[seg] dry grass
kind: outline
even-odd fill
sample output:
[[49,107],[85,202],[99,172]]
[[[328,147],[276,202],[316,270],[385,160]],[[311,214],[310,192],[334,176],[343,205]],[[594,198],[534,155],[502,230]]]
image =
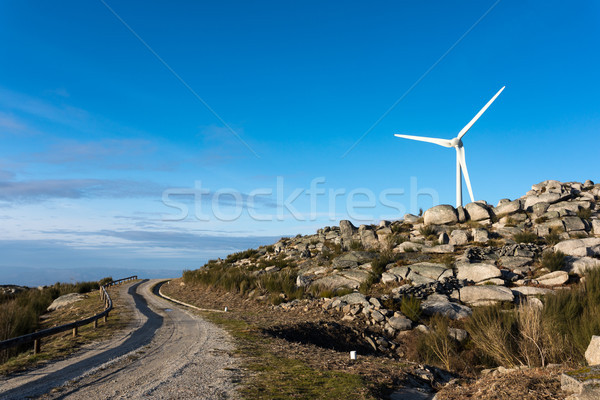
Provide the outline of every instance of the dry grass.
[[[29,350],[15,356],[0,365],[0,375],[5,375],[20,371],[46,363],[50,360],[64,357],[76,351],[83,345],[95,341],[108,339],[116,332],[126,326],[129,312],[121,302],[117,287],[112,287],[108,289],[115,308],[110,314],[107,324],[102,320],[98,320],[98,328],[94,329],[92,324],[78,328],[78,337],[73,338],[71,331],[65,332],[45,338],[41,340],[41,353],[33,355],[32,344]],[[95,291],[86,295],[88,297],[66,307],[44,315],[41,325],[41,329],[76,321],[96,314],[104,309],[104,303],[100,300],[99,292]]]
[[560,369],[528,369],[497,375],[487,375],[476,381],[469,381],[461,380],[440,390],[436,395],[436,399],[443,400],[461,400],[465,399],[492,400],[563,400],[568,395],[560,388]]

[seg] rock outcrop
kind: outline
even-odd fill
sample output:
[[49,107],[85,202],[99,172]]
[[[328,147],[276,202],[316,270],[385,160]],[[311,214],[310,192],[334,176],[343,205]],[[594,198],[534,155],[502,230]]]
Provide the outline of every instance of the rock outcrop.
[[[376,225],[355,225],[343,219],[338,226],[320,228],[316,234],[283,239],[272,246],[261,247],[249,257],[232,262],[233,266],[250,267],[255,275],[274,273],[279,267],[261,267],[261,265],[286,264],[296,275],[296,285],[315,296],[311,301],[327,312],[339,313],[340,319],[379,329],[381,336],[371,338],[374,348],[387,350],[393,349],[393,337],[400,332],[418,327],[418,313],[426,316],[441,314],[451,319],[468,318],[473,307],[504,302],[528,302],[543,306],[538,297],[568,286],[573,280],[569,273],[582,276],[591,269],[600,268],[600,186],[590,181],[565,183],[549,180],[532,186],[531,190],[519,199],[503,199],[494,207],[483,201],[474,202],[458,208],[448,205],[437,205],[425,211],[422,217],[410,214],[397,221],[382,221]],[[560,251],[566,255],[563,268],[555,272],[541,267],[544,253]],[[288,301],[282,293],[283,304],[277,307],[305,307],[296,300]],[[419,311],[414,315],[404,315],[399,310],[406,310],[408,300]],[[319,292],[334,297],[325,299],[319,297]],[[373,285],[378,285],[375,293],[370,290]]]

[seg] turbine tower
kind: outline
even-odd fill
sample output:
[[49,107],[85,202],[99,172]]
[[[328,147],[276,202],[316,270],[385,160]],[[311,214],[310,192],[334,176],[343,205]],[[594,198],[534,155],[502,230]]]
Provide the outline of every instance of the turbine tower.
[[395,136],[408,139],[432,143],[449,148],[454,147],[456,151],[456,207],[462,206],[462,174],[464,173],[465,179],[470,197],[472,202],[475,201],[474,198],[470,181],[466,164],[464,147],[461,139],[494,101],[500,94],[504,90],[505,86],[503,86],[488,102],[462,130],[458,133],[457,137],[450,140],[417,136],[395,134]]

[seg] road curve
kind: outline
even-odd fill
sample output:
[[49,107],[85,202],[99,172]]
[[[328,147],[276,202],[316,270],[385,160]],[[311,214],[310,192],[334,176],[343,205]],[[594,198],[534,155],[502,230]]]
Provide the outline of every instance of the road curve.
[[28,372],[0,379],[0,399],[42,398],[47,399],[225,399],[237,398],[233,382],[236,378],[236,361],[230,354],[233,349],[230,337],[225,331],[167,300],[156,296],[151,291],[159,280],[150,280],[123,287],[121,297],[133,310],[131,327],[108,341],[89,345],[71,357]]

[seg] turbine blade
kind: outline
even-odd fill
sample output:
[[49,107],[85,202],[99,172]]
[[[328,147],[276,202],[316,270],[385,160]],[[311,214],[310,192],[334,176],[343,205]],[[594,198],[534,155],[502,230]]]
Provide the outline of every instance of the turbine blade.
[[469,176],[466,164],[465,153],[464,147],[461,146],[456,148],[457,153],[457,157],[459,161],[466,183],[468,191],[470,196],[471,202],[475,202],[474,198],[471,185]]
[[404,138],[414,140],[432,143],[435,144],[445,147],[452,147],[450,140],[444,139],[415,136],[407,135],[395,134],[396,137]]
[[492,98],[475,116],[459,133],[457,137],[459,139],[461,139],[473,125],[481,116],[487,109],[495,100],[504,89],[505,87],[504,85]]

